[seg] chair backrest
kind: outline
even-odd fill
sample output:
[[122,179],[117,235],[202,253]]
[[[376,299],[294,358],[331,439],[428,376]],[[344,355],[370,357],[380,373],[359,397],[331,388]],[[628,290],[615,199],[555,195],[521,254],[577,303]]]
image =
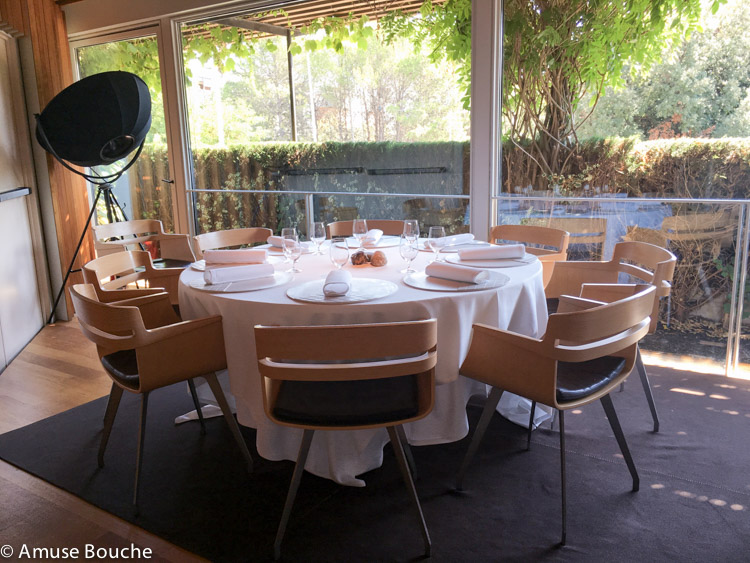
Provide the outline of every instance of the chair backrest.
[[77,284],[70,287],[70,293],[79,324],[84,334],[97,345],[100,357],[117,351],[134,349],[140,344],[141,336],[146,331],[139,309],[132,306],[115,306],[104,303],[98,301],[94,287],[90,284]]
[[648,243],[631,241],[629,242],[621,242],[615,245],[611,262],[617,265],[620,273],[630,276],[636,281],[641,281],[653,285],[656,289],[656,297],[651,315],[650,333],[654,333],[658,325],[659,303],[659,298],[670,295],[677,260],[675,255],[667,249]]
[[565,259],[569,242],[570,234],[565,230],[537,225],[513,225],[507,224],[492,227],[489,238],[490,242],[503,241],[512,241],[525,244],[529,253],[539,256],[550,255],[559,255],[561,259]]
[[[403,220],[372,220],[368,219],[367,222],[368,229],[378,229],[382,230],[384,235],[401,235],[403,232]],[[353,228],[353,221],[336,221],[338,222],[329,223],[326,228],[328,238],[335,236],[352,236]]]
[[656,295],[656,287],[651,285],[639,286],[640,291],[629,297],[610,303],[601,304],[588,309],[565,313],[556,313],[549,316],[547,330],[542,340],[544,346],[550,350],[550,355],[558,361],[575,362],[586,361],[608,355],[614,355],[637,343],[649,331],[650,317]]
[[260,227],[252,227],[210,232],[194,236],[194,240],[201,255],[205,250],[209,250],[261,243],[265,243],[273,233],[271,229]]
[[736,224],[731,222],[731,214],[726,212],[708,212],[664,217],[661,229],[664,235],[669,240],[678,241],[689,240],[687,241],[712,239],[723,240],[734,231]]
[[[425,320],[379,324],[293,327],[287,326],[255,326],[255,342],[259,368],[263,381],[263,397],[267,414],[273,420],[285,424],[274,416],[274,405],[281,385],[286,381],[339,382],[393,378],[403,376],[417,376],[417,413],[407,420],[417,420],[430,412],[434,402],[434,369],[437,357],[437,325],[435,319]],[[349,426],[360,428],[380,424]]]
[[103,256],[90,261],[82,267],[84,281],[88,284],[92,284],[99,294],[101,290],[113,290],[125,287],[129,284],[143,278],[146,272],[145,268],[150,268],[152,264],[150,254],[145,251],[126,251]]
[[580,244],[591,244],[598,245],[597,254],[600,258],[606,241],[607,227],[607,219],[599,217],[559,217],[551,216],[542,218],[529,218],[521,220],[523,224],[530,225],[544,226],[565,231],[569,233],[569,245]]
[[506,241],[520,242],[524,244],[528,253],[538,256],[542,263],[543,271],[543,281],[545,288],[550,281],[556,261],[567,260],[567,252],[570,236],[568,232],[563,230],[539,225],[497,225],[490,230],[489,242]]
[[126,250],[128,246],[150,243],[158,244],[159,256],[164,259],[176,260],[188,263],[196,260],[187,235],[179,234],[165,233],[162,222],[158,220],[140,219],[97,225],[93,227],[96,251],[99,256],[115,252]]

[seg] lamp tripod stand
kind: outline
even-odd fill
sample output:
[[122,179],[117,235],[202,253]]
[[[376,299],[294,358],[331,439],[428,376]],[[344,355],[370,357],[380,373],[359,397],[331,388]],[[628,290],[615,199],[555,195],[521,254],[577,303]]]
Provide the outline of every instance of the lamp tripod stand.
[[59,291],[53,304],[47,324],[51,324],[55,318],[55,312],[62,296],[71,273],[80,271],[80,269],[74,269],[75,262],[80,252],[87,231],[97,207],[100,198],[103,197],[105,204],[108,222],[127,221],[128,219],[112,190],[114,186],[109,182],[105,182],[97,185],[96,195],[93,202],[74,253],[71,260]]

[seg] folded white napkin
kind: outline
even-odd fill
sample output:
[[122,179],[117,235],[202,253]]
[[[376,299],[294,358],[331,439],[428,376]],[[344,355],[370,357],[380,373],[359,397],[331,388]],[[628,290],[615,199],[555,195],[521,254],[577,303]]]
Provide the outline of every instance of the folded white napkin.
[[349,292],[351,286],[352,278],[350,272],[343,270],[332,270],[326,277],[323,288],[323,291],[326,296],[339,296],[344,295]]
[[439,239],[443,246],[455,245],[468,243],[474,240],[474,235],[470,233],[465,233],[461,234],[443,237]]
[[204,282],[208,285],[230,282],[241,281],[273,276],[275,267],[271,264],[250,264],[248,265],[243,265],[215,268],[207,268],[204,272]]
[[247,248],[245,249],[224,249],[208,250],[204,251],[203,256],[207,266],[214,264],[253,264],[264,263],[267,258],[267,251],[264,249],[253,249]]
[[522,258],[525,254],[525,248],[523,244],[510,244],[506,245],[492,245],[475,248],[459,249],[458,254],[461,260],[488,260],[511,259]]
[[[272,235],[267,238],[267,243],[276,248],[283,249],[284,246],[283,241],[283,237],[279,236]],[[300,241],[300,245],[303,253],[307,253],[312,251],[314,247],[310,241]]]
[[476,284],[486,280],[490,277],[488,271],[464,267],[442,262],[432,262],[425,268],[425,272],[428,276],[451,280]]
[[380,240],[383,235],[383,231],[379,229],[369,229],[363,241],[363,246],[376,246]]

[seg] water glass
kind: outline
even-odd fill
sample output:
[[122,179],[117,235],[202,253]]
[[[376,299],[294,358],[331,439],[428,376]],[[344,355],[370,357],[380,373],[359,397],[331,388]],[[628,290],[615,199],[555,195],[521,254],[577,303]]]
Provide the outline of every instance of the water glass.
[[300,270],[296,266],[297,261],[300,257],[302,252],[302,248],[296,235],[287,235],[283,237],[283,251],[288,260],[292,261],[292,267],[287,271],[299,274]]
[[310,238],[314,243],[316,247],[315,254],[318,255],[322,254],[321,246],[325,239],[326,235],[325,226],[323,222],[313,222],[312,230]]
[[443,226],[430,226],[428,234],[427,245],[433,250],[434,254],[433,261],[439,261],[439,254],[445,243],[445,231]]
[[352,233],[358,243],[358,249],[363,251],[363,244],[366,237],[368,231],[367,224],[366,220],[362,219],[354,219],[352,225]]
[[347,241],[345,237],[333,237],[329,249],[329,254],[331,262],[340,270],[349,260],[349,250]]
[[411,263],[417,256],[419,251],[418,248],[418,244],[417,240],[412,240],[405,235],[401,235],[400,240],[399,251],[401,256],[407,263],[406,269],[399,271],[406,274],[413,273],[416,271],[411,268]]
[[404,221],[403,235],[408,239],[415,242],[418,238],[420,233],[418,221],[414,219],[408,219]]
[[[289,236],[293,236],[295,237],[297,236],[297,232],[295,227],[286,227],[281,229],[281,235],[280,235],[282,240]],[[289,259],[286,252],[284,252],[284,254],[288,261]],[[282,251],[284,250],[283,243],[282,241]]]

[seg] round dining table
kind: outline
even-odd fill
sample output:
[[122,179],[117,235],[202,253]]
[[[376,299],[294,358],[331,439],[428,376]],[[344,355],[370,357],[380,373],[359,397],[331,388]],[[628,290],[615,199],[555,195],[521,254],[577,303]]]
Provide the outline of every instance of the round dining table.
[[[339,325],[403,321],[437,318],[438,332],[435,405],[428,417],[403,426],[411,445],[430,445],[460,440],[468,434],[466,407],[471,395],[487,395],[487,386],[459,375],[459,368],[468,351],[473,323],[482,323],[533,337],[540,337],[546,329],[547,315],[540,262],[535,259],[492,270],[508,276],[499,286],[475,291],[432,290],[406,285],[402,271],[406,265],[399,255],[399,247],[381,243],[388,264],[380,267],[348,264],[344,267],[354,279],[385,280],[396,285],[392,294],[376,299],[351,303],[302,301],[289,298],[287,292],[310,282],[321,282],[334,267],[324,244],[323,254],[303,254],[296,264],[300,272],[280,277],[289,280],[280,285],[251,291],[221,292],[202,286],[203,274],[198,265],[186,269],[180,277],[179,298],[182,317],[187,320],[213,315],[222,315],[228,370],[228,390],[234,398],[239,423],[257,430],[256,445],[259,455],[268,460],[296,460],[303,430],[274,424],[265,414],[254,340],[254,325]],[[382,465],[383,447],[388,443],[387,431],[383,428],[351,431],[316,431],[305,469],[314,474],[349,486],[365,486],[357,476]],[[291,269],[292,264],[271,249],[268,258],[278,273]],[[421,273],[432,258],[431,252],[421,252],[411,265]]]

